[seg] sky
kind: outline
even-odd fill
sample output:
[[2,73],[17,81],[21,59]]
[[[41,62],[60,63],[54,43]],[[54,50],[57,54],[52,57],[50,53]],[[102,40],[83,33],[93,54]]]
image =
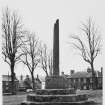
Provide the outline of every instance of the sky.
[[[59,19],[60,24],[59,34],[60,32],[60,39],[59,37],[60,43],[60,72],[64,71],[66,73],[64,74],[69,74],[71,69],[73,69],[76,71],[86,71],[87,67],[89,66],[78,54],[77,50],[74,50],[70,44],[71,38],[70,40],[70,35],[74,34],[81,35],[82,33],[80,29],[81,25],[81,21],[85,23],[88,18],[91,17],[92,17],[93,20],[98,27],[99,30],[102,38],[102,49],[101,53],[97,57],[94,64],[96,70],[100,70],[101,67],[105,68],[104,57],[105,59],[105,41],[104,43],[105,35],[105,5],[104,0],[0,0],[0,25],[1,23],[1,18],[3,9],[8,6],[12,11],[15,10],[16,10],[18,14],[21,18],[24,25],[24,28],[31,31],[36,33],[40,40],[47,44],[48,48],[51,49],[53,44],[53,29],[56,19]],[[15,73],[18,75],[24,75],[29,74],[29,72],[26,67],[22,64],[19,64],[15,66]],[[2,55],[0,55],[1,65],[0,64],[1,69],[0,72],[3,74],[10,74],[10,69],[8,65],[8,64],[5,63],[2,58]],[[44,71],[40,69],[37,68],[35,71],[35,75],[39,74],[40,75],[45,75]],[[0,29],[0,34],[2,34],[1,27]],[[0,38],[0,44],[2,44],[1,39],[3,38]],[[1,47],[0,50],[1,52]]]

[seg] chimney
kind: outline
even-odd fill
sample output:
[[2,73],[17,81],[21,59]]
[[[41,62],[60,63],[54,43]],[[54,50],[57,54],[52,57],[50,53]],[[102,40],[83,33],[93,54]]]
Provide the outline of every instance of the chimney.
[[101,76],[103,76],[103,67],[101,67]]
[[74,70],[70,70],[70,75],[74,74],[75,71]]

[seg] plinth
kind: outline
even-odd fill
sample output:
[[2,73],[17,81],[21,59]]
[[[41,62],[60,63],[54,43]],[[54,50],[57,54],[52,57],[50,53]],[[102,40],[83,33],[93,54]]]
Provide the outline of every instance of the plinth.
[[68,87],[68,82],[67,78],[66,78],[62,76],[53,76],[49,77],[45,77],[47,78],[44,80],[46,80],[45,84],[45,88],[48,89],[67,89]]
[[82,94],[76,94],[76,90],[72,89],[41,89],[43,90],[39,89],[35,91],[37,92],[32,94],[27,95],[26,101],[22,102],[21,105],[95,105],[97,104],[92,101],[90,101],[89,102],[88,97],[86,94],[80,95]]

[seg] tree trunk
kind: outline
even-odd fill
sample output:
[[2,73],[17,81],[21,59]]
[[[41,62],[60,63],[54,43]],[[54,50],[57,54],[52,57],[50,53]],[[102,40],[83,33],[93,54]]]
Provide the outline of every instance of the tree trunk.
[[95,77],[94,66],[92,61],[91,63],[92,75],[92,89],[96,89]]
[[14,62],[11,62],[11,91],[12,95],[15,95],[16,93],[15,81],[15,77],[14,66]]
[[47,78],[49,76],[47,70],[46,73]]
[[34,92],[36,90],[35,85],[35,81],[33,72],[31,72],[32,82],[32,88]]

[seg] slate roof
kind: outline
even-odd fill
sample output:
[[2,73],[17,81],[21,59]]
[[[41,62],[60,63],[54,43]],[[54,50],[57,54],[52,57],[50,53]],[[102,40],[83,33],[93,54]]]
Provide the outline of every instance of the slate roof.
[[92,73],[84,72],[78,72],[74,73],[67,78],[83,78],[92,77]]
[[[83,72],[76,72],[66,78],[88,78],[92,77],[92,73],[90,71],[90,73],[82,71]],[[95,73],[97,77],[101,77],[101,73],[99,72],[95,72]]]

